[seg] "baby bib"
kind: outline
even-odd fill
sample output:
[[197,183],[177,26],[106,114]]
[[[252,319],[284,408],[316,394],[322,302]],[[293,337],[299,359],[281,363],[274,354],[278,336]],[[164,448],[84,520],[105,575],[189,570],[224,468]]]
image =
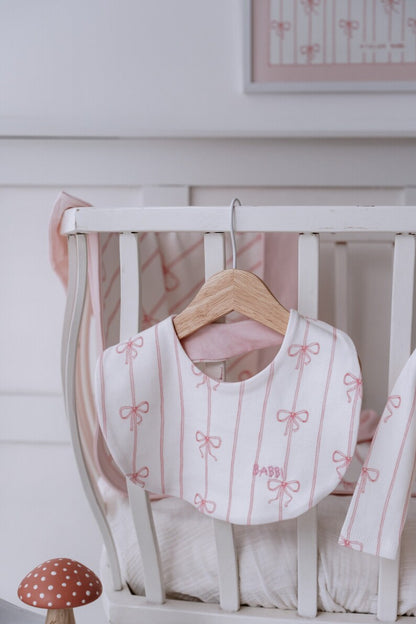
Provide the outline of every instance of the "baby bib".
[[189,358],[175,333],[172,316],[129,339],[104,351],[96,368],[96,398],[100,425],[110,450],[119,467],[132,482],[156,494],[174,496],[186,500],[202,513],[237,524],[261,524],[297,517],[315,505],[333,490],[342,478],[351,460],[356,442],[362,395],[362,382],[359,363],[354,345],[347,335],[325,323],[307,318],[291,309],[288,327],[279,351],[269,365],[254,376],[239,382],[218,382],[200,371]]

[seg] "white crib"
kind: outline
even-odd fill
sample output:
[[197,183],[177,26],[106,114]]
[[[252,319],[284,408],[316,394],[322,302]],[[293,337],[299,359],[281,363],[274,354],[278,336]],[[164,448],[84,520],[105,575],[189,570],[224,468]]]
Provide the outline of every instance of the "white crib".
[[[220,604],[166,599],[156,533],[154,527],[151,505],[146,491],[127,482],[129,499],[145,571],[145,596],[133,595],[121,575],[116,546],[106,518],[105,510],[82,439],[77,414],[77,394],[82,384],[77,383],[77,349],[87,287],[87,235],[96,232],[119,233],[121,278],[120,341],[137,333],[140,304],[140,275],[139,232],[204,232],[206,278],[224,267],[224,235],[229,231],[230,207],[189,207],[180,208],[76,208],[66,211],[60,232],[68,236],[70,265],[68,295],[62,346],[62,369],[66,408],[70,422],[73,445],[83,485],[103,538],[105,549],[101,574],[105,590],[106,612],[112,624],[146,623],[227,622],[233,620],[255,624],[272,619],[288,622],[306,617],[332,622],[349,621],[363,622],[375,620],[371,614],[329,613],[317,612],[317,510],[313,508],[297,520],[298,611],[240,606],[238,566],[231,525],[213,519],[217,551]],[[389,389],[411,352],[415,252],[416,208],[411,206],[268,206],[258,207],[242,206],[235,209],[236,232],[299,232],[298,275],[298,309],[304,315],[318,318],[318,286],[320,239],[334,245],[336,282],[335,307],[339,320],[345,315],[347,270],[345,244],[351,241],[389,241],[394,242],[389,369]],[[388,622],[396,620],[399,583],[399,560],[380,559],[377,619]],[[81,376],[87,376],[89,371],[83,370]]]

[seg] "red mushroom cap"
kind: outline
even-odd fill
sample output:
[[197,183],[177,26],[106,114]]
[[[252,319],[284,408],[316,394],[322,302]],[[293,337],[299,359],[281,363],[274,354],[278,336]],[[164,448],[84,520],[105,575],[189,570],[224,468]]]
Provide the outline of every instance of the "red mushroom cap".
[[82,606],[95,600],[102,594],[102,584],[93,571],[76,561],[66,558],[59,558],[49,560],[33,569],[21,582],[18,588],[18,596],[25,603],[32,606],[49,609],[62,609]]

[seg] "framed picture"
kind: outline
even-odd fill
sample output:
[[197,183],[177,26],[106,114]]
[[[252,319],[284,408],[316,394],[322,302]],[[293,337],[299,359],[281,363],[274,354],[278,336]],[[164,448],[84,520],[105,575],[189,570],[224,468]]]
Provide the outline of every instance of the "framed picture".
[[250,92],[283,92],[384,91],[416,91],[416,0],[246,0],[245,15],[245,91]]

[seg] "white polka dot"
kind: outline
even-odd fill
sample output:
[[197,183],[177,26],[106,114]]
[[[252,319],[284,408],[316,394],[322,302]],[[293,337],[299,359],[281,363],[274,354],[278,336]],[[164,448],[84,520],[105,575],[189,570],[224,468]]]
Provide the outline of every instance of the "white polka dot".
[[78,570],[74,570],[74,574],[78,574]]
[[59,558],[59,561],[62,561],[63,559],[64,558]]
[[63,571],[67,571],[67,567],[66,569],[64,566]]
[[41,597],[43,599],[45,595],[44,593],[40,593],[39,597],[40,595],[40,599]]
[[54,566],[58,566],[59,564],[58,563],[54,563]]
[[51,574],[52,575],[56,575],[57,574],[56,571],[52,571]]
[[83,585],[82,584],[79,580],[76,584],[79,586]]
[[34,574],[34,577],[37,578],[38,577],[38,573]]
[[67,606],[71,606],[71,602],[67,602],[66,604]]
[[48,607],[52,607],[52,602],[48,602]]
[[44,571],[48,569],[45,567],[43,567],[42,570],[44,570]]
[[78,563],[77,566],[80,567],[81,567],[81,564]]
[[27,593],[27,597],[30,598],[31,597],[31,593]]
[[62,584],[63,587],[66,587],[67,585],[64,581]]
[[83,604],[86,602],[84,598],[82,601],[82,605]]
[[28,583],[27,582],[24,586],[24,588],[28,587]]
[[36,606],[37,605],[37,601],[33,601],[33,605]]
[[87,573],[85,573],[85,575],[88,579],[89,578],[89,574]]
[[48,590],[53,590],[53,585],[49,585],[48,588]]
[[41,581],[45,581],[46,579],[46,578],[44,575],[42,578],[41,576]]
[[98,596],[99,595],[99,591],[96,591],[96,595]]
[[71,593],[73,594],[71,595],[76,596],[76,592],[75,591]]
[[57,598],[61,598],[61,594],[57,594],[56,598],[57,596]]
[[66,575],[66,579],[69,580],[70,578],[70,576],[68,575]]
[[87,596],[88,596],[92,593],[88,590],[85,592]]
[[71,565],[71,562],[69,561],[67,561],[67,565]]
[[19,596],[20,600],[23,600],[23,597],[20,593]]
[[33,589],[36,589],[34,590],[38,589],[38,585],[37,584],[33,586]]
[[91,586],[92,588],[93,585],[92,581],[91,583],[90,581],[89,586]]

